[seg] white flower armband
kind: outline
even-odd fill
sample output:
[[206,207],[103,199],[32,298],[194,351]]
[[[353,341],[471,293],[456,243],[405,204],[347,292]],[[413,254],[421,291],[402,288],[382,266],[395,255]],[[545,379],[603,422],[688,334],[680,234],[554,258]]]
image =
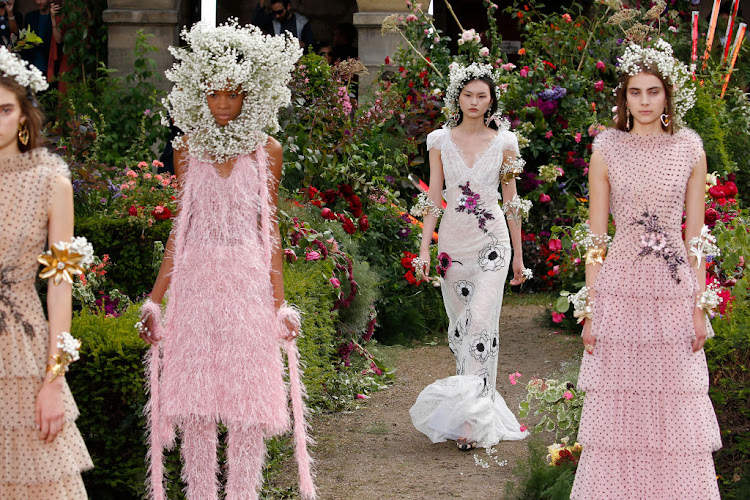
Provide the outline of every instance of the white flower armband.
[[589,294],[591,287],[584,286],[575,294],[570,295],[567,297],[569,302],[574,306],[574,316],[577,320],[577,323],[582,323],[585,319],[592,320],[593,318],[593,302]]
[[521,156],[517,156],[511,161],[507,160],[502,163],[500,171],[500,176],[503,184],[507,185],[512,180],[519,179],[519,175],[523,173],[526,162]]
[[505,202],[502,207],[504,214],[505,212],[507,220],[522,220],[527,218],[532,205],[532,201],[521,198],[516,194],[511,200]]
[[55,285],[60,284],[63,280],[70,284],[73,284],[73,276],[77,274],[81,274],[94,262],[94,253],[92,245],[87,241],[85,237],[74,237],[68,242],[60,242],[51,245],[48,251],[38,256],[37,260],[41,264],[45,266],[38,276],[43,279],[52,279]]
[[696,268],[697,270],[700,266],[701,261],[704,257],[708,263],[714,258],[720,255],[720,250],[716,245],[716,238],[710,233],[710,229],[705,225],[703,225],[699,236],[693,237],[689,242],[689,252],[688,256],[696,256]]
[[70,364],[80,359],[79,351],[81,346],[80,340],[76,339],[68,332],[61,332],[57,337],[58,341],[57,346],[62,351],[49,357],[46,372],[53,373],[50,382],[59,376],[64,374],[68,369]]
[[723,302],[723,298],[719,295],[717,286],[713,283],[708,286],[706,290],[698,295],[696,302],[695,307],[704,311],[709,314]]
[[427,194],[423,192],[418,195],[416,204],[411,208],[410,212],[411,216],[423,218],[429,214],[433,215],[437,218],[441,217],[443,213],[443,210],[435,205],[429,198]]
[[581,244],[586,248],[585,259],[586,265],[602,265],[605,259],[608,245],[612,239],[609,235],[594,233],[589,231],[586,235]]

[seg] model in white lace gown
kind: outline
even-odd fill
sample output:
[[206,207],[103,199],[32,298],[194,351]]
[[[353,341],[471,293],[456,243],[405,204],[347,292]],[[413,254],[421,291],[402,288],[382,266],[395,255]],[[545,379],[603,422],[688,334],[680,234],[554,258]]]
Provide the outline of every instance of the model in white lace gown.
[[[453,134],[459,132],[458,128],[437,130],[428,135],[427,142],[431,160],[431,187],[438,193],[444,179],[446,189],[442,192],[447,204],[439,227],[438,258],[443,273],[442,294],[449,321],[449,346],[456,359],[456,375],[435,382],[423,390],[410,412],[415,427],[435,442],[450,440],[465,441],[487,448],[503,440],[520,440],[527,435],[496,389],[497,359],[501,355],[499,323],[504,287],[512,257],[511,237],[499,202],[501,198],[499,190],[502,161],[514,159],[519,150],[515,134],[506,130],[496,132],[486,129],[480,109],[480,137],[492,137],[471,162],[458,146]],[[521,283],[523,266],[520,254],[520,220],[510,220],[518,253],[514,261],[515,283]],[[429,238],[435,225],[435,214],[425,216],[424,233]],[[502,184],[505,197],[515,195],[515,180]],[[424,241],[420,258],[428,258]],[[443,171],[438,179],[435,175],[435,167]],[[482,81],[474,80],[472,84],[482,87]],[[431,199],[439,202],[439,197],[432,193]],[[461,121],[468,122],[465,114]],[[470,83],[463,88],[473,88]]]

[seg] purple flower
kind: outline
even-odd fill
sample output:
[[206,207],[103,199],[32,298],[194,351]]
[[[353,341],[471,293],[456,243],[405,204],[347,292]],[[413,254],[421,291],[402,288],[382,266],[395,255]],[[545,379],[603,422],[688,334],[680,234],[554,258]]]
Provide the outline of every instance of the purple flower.
[[404,239],[408,238],[411,232],[411,229],[407,227],[403,227],[397,232],[397,236],[402,239]]
[[394,177],[390,176],[391,175],[386,175],[385,177],[385,181],[390,184],[393,184],[394,182]]

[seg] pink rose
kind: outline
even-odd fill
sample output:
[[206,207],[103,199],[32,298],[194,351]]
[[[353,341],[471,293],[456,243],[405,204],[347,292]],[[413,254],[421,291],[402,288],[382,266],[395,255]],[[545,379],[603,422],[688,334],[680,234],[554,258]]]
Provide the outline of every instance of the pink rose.
[[314,261],[320,259],[320,253],[316,251],[311,251],[306,253],[306,257],[305,257],[307,261]]
[[161,168],[164,166],[163,163],[158,160],[153,160],[151,165],[157,168]]
[[551,201],[551,197],[548,195],[544,193],[540,193],[539,200],[540,203],[548,203]]
[[333,277],[329,279],[329,283],[334,287],[332,288],[339,288],[340,286],[340,281],[335,277]]
[[574,139],[576,143],[580,143],[581,141],[582,136],[581,133],[576,133],[574,137]]
[[137,166],[142,169],[148,167],[148,163],[144,161],[140,161]]
[[285,251],[284,252],[285,257],[289,263],[294,262],[297,260],[297,256],[295,252],[291,249],[287,248],[283,250]]
[[561,323],[565,317],[565,315],[564,314],[553,311],[552,314],[552,321],[555,323]]
[[417,21],[417,16],[413,14],[409,14],[406,18],[406,22],[412,22]]
[[126,173],[127,176],[133,178],[139,177],[138,176],[138,175],[135,171],[131,170],[128,170]]
[[147,180],[152,178],[152,174],[150,173],[145,173],[143,177]]
[[552,138],[553,137],[553,133],[550,129],[549,131],[545,133],[545,138],[548,139]]
[[558,251],[562,249],[561,239],[550,239],[548,243],[548,246],[549,250],[554,251]]
[[562,19],[567,23],[571,23],[572,22],[572,18],[571,18],[570,14],[566,13],[562,15]]
[[489,48],[485,47],[481,47],[483,48],[480,48],[479,53],[480,56],[485,57],[489,56],[490,50],[489,52]]
[[521,425],[519,429],[522,432],[526,432],[528,430],[527,426],[523,425]]
[[566,400],[569,400],[573,398],[573,394],[569,391],[566,391],[563,395]]
[[528,66],[524,66],[520,71],[519,73],[521,77],[525,77],[524,78],[528,76],[529,68]]
[[601,80],[600,80],[596,82],[594,86],[595,91],[600,92],[602,92],[604,89],[604,82]]
[[501,68],[502,69],[506,71],[510,71],[516,68],[516,65],[512,63],[509,62],[502,65]]
[[596,67],[598,70],[602,70],[602,71],[606,69],[605,62],[604,64],[601,60],[596,63]]

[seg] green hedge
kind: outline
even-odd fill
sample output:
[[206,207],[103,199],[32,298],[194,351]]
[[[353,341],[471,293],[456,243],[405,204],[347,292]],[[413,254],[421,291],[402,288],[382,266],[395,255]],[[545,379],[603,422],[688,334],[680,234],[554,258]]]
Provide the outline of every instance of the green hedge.
[[[72,327],[72,334],[82,340],[81,360],[74,364],[67,378],[81,412],[78,424],[94,461],[95,468],[83,475],[91,499],[126,499],[141,498],[145,490],[146,463],[145,422],[142,412],[146,400],[142,359],[147,347],[138,337],[133,327],[138,317],[138,306],[133,306],[118,318],[97,315],[84,311],[75,315]],[[330,291],[318,285],[320,270],[317,263],[304,266],[291,266],[284,271],[288,300],[303,309],[303,337],[298,341],[302,359],[306,366],[304,378],[311,406],[324,406],[328,396],[325,392],[326,383],[335,376],[334,315],[330,311],[333,301]],[[166,456],[166,467],[170,484],[177,484],[170,488],[170,498],[182,498],[178,480],[180,463],[178,453],[174,451]],[[289,446],[283,443],[275,442],[270,444],[269,464],[277,461],[276,454],[289,452]]]
[[79,236],[85,236],[92,244],[97,255],[109,254],[113,265],[108,271],[108,277],[120,291],[134,299],[151,290],[158,270],[153,265],[155,240],[166,244],[171,228],[171,221],[159,222],[151,226],[145,226],[138,218],[115,218],[104,216],[79,217],[76,221],[75,234]]
[[715,409],[721,430],[723,446],[714,456],[723,499],[750,499],[750,465],[747,460],[750,455],[750,304],[746,301],[737,301],[733,311],[726,318],[712,321],[716,336],[708,341],[705,348],[711,379],[710,395]]

